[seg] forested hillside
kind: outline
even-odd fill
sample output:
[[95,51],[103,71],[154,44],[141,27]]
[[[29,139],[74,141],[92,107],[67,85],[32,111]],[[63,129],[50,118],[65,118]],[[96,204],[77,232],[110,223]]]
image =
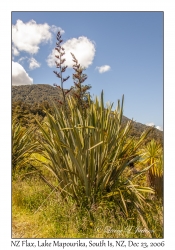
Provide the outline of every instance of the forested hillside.
[[51,100],[58,99],[59,99],[62,97],[61,90],[48,84],[35,84],[31,85],[26,85],[16,86],[12,86],[12,100],[13,102],[20,101],[24,102],[28,104],[41,103],[45,101],[51,103]]

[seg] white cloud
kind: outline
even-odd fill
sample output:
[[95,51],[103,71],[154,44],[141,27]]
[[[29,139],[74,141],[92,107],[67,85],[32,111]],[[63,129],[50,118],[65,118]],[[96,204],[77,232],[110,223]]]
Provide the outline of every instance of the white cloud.
[[163,130],[160,126],[156,126],[155,124],[151,122],[152,123],[148,123],[145,125],[149,126],[154,127],[161,131],[163,131]]
[[24,63],[22,62],[28,58],[29,57],[21,57],[18,61],[18,63]]
[[51,27],[50,25],[50,29],[53,33],[57,34],[58,31],[60,31],[61,35],[65,33],[65,31],[60,27],[58,27],[54,25],[52,25]]
[[38,52],[40,43],[45,43],[52,39],[52,35],[50,31],[50,26],[46,23],[42,24],[38,24],[33,20],[30,21],[26,23],[22,23],[24,22],[20,20],[17,20],[16,24],[12,26],[12,36],[13,48],[14,55],[18,55],[17,51],[24,51],[32,54],[36,54]]
[[145,125],[150,126],[154,127],[155,125],[155,124],[151,122],[152,123],[148,123]]
[[[70,53],[70,52],[74,54],[76,58],[82,67],[88,68],[92,63],[95,55],[95,47],[94,42],[93,42],[86,37],[83,36],[78,38],[73,38],[67,41],[63,44],[64,50],[65,48],[65,53],[64,58],[66,59],[65,64],[66,65],[71,68],[73,66],[74,62],[72,61],[72,57]],[[47,61],[49,67],[54,67],[55,65],[55,59],[56,61],[55,54],[59,53],[54,49],[53,49],[51,54],[48,56]]]
[[163,131],[163,130],[160,126],[156,126],[156,127],[158,130]]
[[18,56],[19,55],[19,51],[17,50],[18,49],[13,46],[12,47],[12,53],[14,56]]
[[30,58],[29,59],[26,55],[25,57],[21,57],[18,61],[18,63],[23,64],[23,61],[26,60],[29,62],[29,69],[33,70],[34,69],[39,67],[42,65],[40,63],[36,61],[36,59],[32,57]]
[[41,64],[35,60],[36,59],[32,57],[32,58],[29,59],[29,67],[30,69],[34,69],[40,67]]
[[29,76],[23,67],[17,62],[12,62],[12,85],[29,85],[33,84],[33,79],[29,77]]
[[99,73],[103,73],[108,71],[112,68],[108,65],[103,65],[105,66],[97,67],[95,68],[98,69]]

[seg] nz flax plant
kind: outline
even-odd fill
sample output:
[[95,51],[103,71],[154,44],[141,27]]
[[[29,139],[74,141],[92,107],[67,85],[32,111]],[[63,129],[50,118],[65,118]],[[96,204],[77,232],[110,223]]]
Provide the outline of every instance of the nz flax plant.
[[35,142],[33,142],[32,137],[33,131],[29,129],[23,128],[15,121],[15,118],[12,122],[12,169],[14,173],[18,168],[25,167],[30,160],[30,157],[37,147],[37,143]]
[[[116,110],[111,114],[112,104],[105,109],[103,99],[103,91],[100,100],[96,99],[92,104],[89,97],[89,110],[88,114],[85,118],[76,105],[76,100],[69,98],[68,103],[70,111],[69,120],[63,110],[58,109],[55,104],[54,116],[46,112],[47,116],[47,121],[45,125],[46,129],[38,122],[43,138],[39,141],[43,148],[42,153],[44,157],[50,160],[45,166],[51,171],[58,181],[58,188],[64,200],[68,196],[72,197],[79,206],[86,206],[89,210],[94,204],[97,205],[104,199],[114,197],[119,200],[120,206],[126,216],[129,216],[130,211],[127,210],[128,204],[132,203],[136,210],[140,211],[145,198],[140,192],[153,192],[151,188],[141,187],[132,184],[131,180],[125,178],[124,172],[128,167],[131,162],[135,163],[140,157],[134,147],[130,148],[128,144],[128,135],[130,131],[132,122],[130,120],[125,127],[121,129],[124,97],[122,99],[121,106],[119,100]],[[144,138],[148,132],[145,132],[138,144],[141,144]]]
[[152,166],[151,167],[148,172],[148,179],[149,185],[155,189],[156,194],[159,198],[163,198],[163,153],[161,145],[159,144],[153,139],[154,140],[151,140],[143,150],[143,151],[145,154],[144,159],[144,163],[145,163]]

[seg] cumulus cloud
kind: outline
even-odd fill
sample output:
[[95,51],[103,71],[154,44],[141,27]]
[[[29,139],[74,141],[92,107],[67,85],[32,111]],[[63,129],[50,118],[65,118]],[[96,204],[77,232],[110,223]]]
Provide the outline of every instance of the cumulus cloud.
[[148,123],[145,125],[149,126],[154,127],[161,131],[163,131],[163,130],[160,126],[156,126],[155,124],[151,122],[152,123]]
[[18,49],[13,46],[12,47],[12,53],[14,56],[18,56],[19,55],[19,51],[17,50]]
[[33,20],[28,21],[30,22],[24,23],[20,20],[17,20],[16,24],[12,26],[12,30],[13,54],[15,55],[19,55],[19,51],[24,51],[32,54],[36,54],[38,52],[40,43],[47,43],[52,37],[50,30],[51,27],[46,23],[42,24],[38,24]]
[[29,69],[31,69],[32,70],[41,66],[42,65],[38,62],[37,61],[36,59],[32,57],[30,58],[26,56],[24,57],[19,58],[18,62],[19,64],[23,64],[24,60],[28,60],[27,61],[29,64]]
[[29,76],[23,67],[17,62],[12,62],[12,85],[29,85],[33,84],[33,79],[29,77]]
[[[70,69],[73,65],[72,57],[70,53],[70,52],[74,54],[81,66],[87,68],[92,64],[95,54],[95,47],[94,42],[93,42],[86,37],[82,36],[78,38],[73,38],[65,42],[63,45],[66,55],[65,53],[64,57],[66,60],[65,65],[67,65]],[[55,54],[59,53],[54,49],[53,49],[51,54],[49,55],[47,59],[47,63],[49,67],[54,67],[55,65]]]
[[65,31],[60,27],[58,27],[54,25],[50,26],[51,33],[52,32],[54,32],[52,33],[57,34],[58,31],[60,31],[61,35],[65,33]]
[[30,69],[34,69],[40,67],[41,64],[40,63],[36,61],[36,59],[32,57],[32,58],[29,59],[29,67]]
[[100,72],[98,73],[103,73],[108,71],[112,68],[108,65],[103,65],[105,66],[97,67],[95,68]]

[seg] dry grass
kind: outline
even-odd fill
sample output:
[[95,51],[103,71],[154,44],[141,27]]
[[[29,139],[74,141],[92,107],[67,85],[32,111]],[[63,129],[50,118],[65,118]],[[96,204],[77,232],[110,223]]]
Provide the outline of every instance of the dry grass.
[[[12,238],[148,238],[147,233],[136,232],[137,228],[142,229],[143,227],[133,212],[133,217],[126,219],[113,202],[108,202],[101,204],[97,207],[92,208],[91,213],[84,208],[79,208],[70,200],[67,202],[63,201],[57,193],[50,190],[48,186],[43,183],[37,176],[33,177],[30,177],[22,179],[17,179],[13,180],[12,187],[13,191],[12,196]],[[163,215],[161,207],[158,202],[154,202],[154,210],[147,211],[148,215],[148,220],[151,225],[150,230],[154,230],[156,238],[163,238]]]

